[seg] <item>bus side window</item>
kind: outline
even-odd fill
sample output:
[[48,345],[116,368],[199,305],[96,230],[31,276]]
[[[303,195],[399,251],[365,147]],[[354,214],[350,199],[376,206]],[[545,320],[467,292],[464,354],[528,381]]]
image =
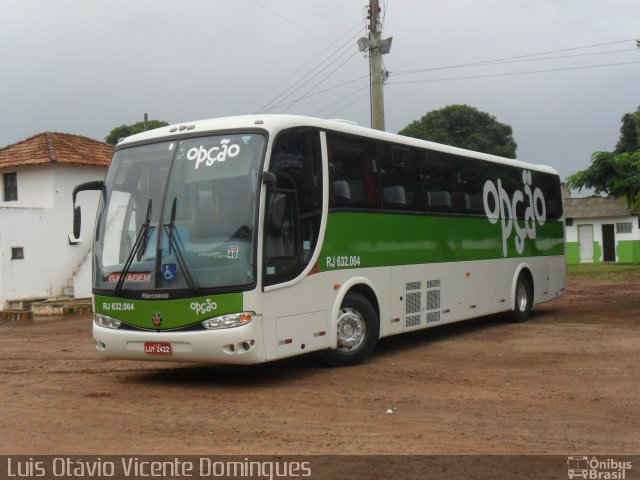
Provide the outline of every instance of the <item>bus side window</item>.
[[452,196],[452,179],[455,174],[455,167],[450,156],[436,152],[427,152],[422,157],[422,162],[421,167],[426,210],[432,212],[450,213],[453,209]]
[[555,176],[546,173],[536,172],[532,172],[532,184],[540,188],[544,198],[545,203],[546,215],[546,220],[556,220],[562,217],[563,212],[562,203],[562,194],[561,187]]
[[329,206],[333,208],[380,208],[380,188],[378,179],[376,147],[375,142],[364,139],[353,139],[349,137],[332,134],[327,134],[329,163],[330,189]]
[[284,195],[285,213],[281,227],[277,230],[271,225],[265,225],[265,284],[269,285],[292,280],[307,267],[318,241],[322,209],[322,164],[319,135],[318,131],[307,129],[293,129],[282,133],[275,139],[269,170],[276,175],[277,181],[275,191],[270,192],[269,205],[273,195]]
[[382,193],[383,207],[390,210],[422,210],[422,196],[420,192],[420,183],[418,167],[418,160],[415,152],[406,147],[380,143],[378,147]]
[[333,182],[333,199],[332,203],[338,206],[344,206],[348,205],[351,201],[351,192],[350,187],[348,181],[344,180],[337,180]]
[[478,160],[462,159],[462,174],[464,197],[464,213],[472,215],[485,215],[483,199],[483,194],[484,184],[489,175],[489,166],[486,161]]

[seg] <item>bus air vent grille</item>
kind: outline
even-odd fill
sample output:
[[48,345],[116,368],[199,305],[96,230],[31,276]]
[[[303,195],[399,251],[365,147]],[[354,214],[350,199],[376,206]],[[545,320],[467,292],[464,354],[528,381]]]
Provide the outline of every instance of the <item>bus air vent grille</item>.
[[415,315],[413,316],[409,316],[405,318],[405,325],[407,328],[410,327],[414,327],[420,325],[421,321],[420,315]]
[[427,313],[427,322],[428,324],[431,323],[439,322],[440,320],[440,312],[438,311],[434,311],[436,312],[431,312]]
[[435,310],[440,308],[440,290],[431,290],[427,291],[427,310]]
[[427,288],[440,288],[441,284],[439,279],[437,280],[431,280],[427,281]]
[[410,282],[406,284],[406,291],[420,290],[421,288],[421,282]]
[[421,292],[410,293],[406,294],[406,309],[405,313],[408,314],[416,313],[420,312],[421,308]]

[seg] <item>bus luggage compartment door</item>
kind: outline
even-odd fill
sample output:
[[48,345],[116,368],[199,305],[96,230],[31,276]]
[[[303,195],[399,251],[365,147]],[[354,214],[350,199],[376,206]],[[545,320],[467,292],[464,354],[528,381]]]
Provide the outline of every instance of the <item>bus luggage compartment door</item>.
[[281,317],[276,318],[277,338],[277,357],[280,358],[310,351],[319,350],[327,347],[327,315],[326,311],[308,313]]

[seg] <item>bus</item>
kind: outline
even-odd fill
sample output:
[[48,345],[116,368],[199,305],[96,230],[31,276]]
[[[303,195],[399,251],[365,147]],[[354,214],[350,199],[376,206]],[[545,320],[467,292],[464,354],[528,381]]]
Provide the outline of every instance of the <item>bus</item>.
[[108,358],[229,364],[254,364],[317,351],[327,363],[337,366],[357,364],[370,354],[380,338],[501,312],[518,322],[528,319],[532,306],[555,298],[565,291],[564,227],[560,179],[554,169],[369,129],[346,122],[288,115],[257,115],[213,119],[163,127],[128,137],[118,143],[105,179],[79,185],[73,190],[74,237],[79,240],[81,223],[75,195],[88,189],[101,192],[93,239],[94,340],[98,351]]
[[580,477],[584,479],[590,478],[589,477],[590,468],[589,463],[589,458],[586,456],[569,456],[567,460],[568,470],[568,476],[570,480],[576,477]]

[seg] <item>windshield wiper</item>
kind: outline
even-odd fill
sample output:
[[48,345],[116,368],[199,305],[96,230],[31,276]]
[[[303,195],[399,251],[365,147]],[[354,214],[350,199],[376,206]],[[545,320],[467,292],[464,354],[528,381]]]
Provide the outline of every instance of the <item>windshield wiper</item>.
[[152,207],[152,202],[149,198],[145,221],[139,231],[131,251],[128,256],[122,269],[115,288],[115,293],[118,294],[120,293],[124,284],[126,276],[130,268],[137,253],[139,252],[138,259],[139,261],[146,248],[148,241],[148,233],[150,229],[150,223]]
[[178,232],[175,227],[175,218],[176,214],[177,198],[174,198],[171,209],[170,222],[163,225],[166,234],[168,239],[169,247],[169,254],[171,254],[171,250],[173,249],[176,259],[185,278],[187,285],[194,294],[198,293],[200,289],[193,277],[182,254],[181,243]]

